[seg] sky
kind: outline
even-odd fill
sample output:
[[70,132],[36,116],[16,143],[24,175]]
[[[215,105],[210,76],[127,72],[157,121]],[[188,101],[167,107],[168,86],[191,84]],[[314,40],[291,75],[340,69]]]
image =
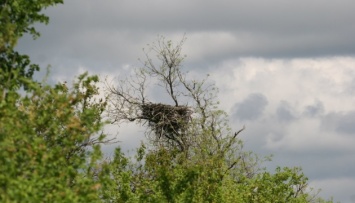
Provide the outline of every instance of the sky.
[[[355,202],[355,43],[355,1],[351,0],[300,0],[296,1],[274,0],[251,0],[247,1],[233,0],[178,0],[104,0],[71,0],[45,11],[50,17],[50,22],[47,26],[37,25],[42,37],[34,41],[27,35],[18,42],[18,50],[31,56],[33,62],[40,64],[44,70],[50,64],[52,81],[72,81],[74,76],[85,71],[105,77],[118,77],[141,65],[138,59],[144,57],[143,48],[156,40],[159,34],[177,43],[186,35],[182,51],[186,56],[183,69],[198,77],[207,74],[219,89],[220,107],[229,114],[232,128],[238,130],[245,124],[246,130],[239,136],[245,142],[245,149],[264,155],[274,154],[273,161],[265,164],[271,171],[277,166],[301,166],[310,180],[310,186],[323,189],[319,195],[326,198],[333,196],[334,200],[349,203]],[[116,134],[121,146],[128,150],[138,145],[142,138],[142,128],[132,124],[118,126],[107,126],[108,130]],[[107,151],[116,146],[108,146]]]

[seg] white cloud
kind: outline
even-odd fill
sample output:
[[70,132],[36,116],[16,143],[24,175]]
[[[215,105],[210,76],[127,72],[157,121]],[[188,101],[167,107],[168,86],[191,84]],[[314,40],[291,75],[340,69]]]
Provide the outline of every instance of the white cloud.
[[106,155],[110,157],[114,156],[113,155],[114,150],[117,146],[121,147],[123,152],[127,153],[130,155],[135,155],[135,151],[140,145],[141,141],[146,140],[146,137],[144,132],[145,128],[138,124],[130,122],[130,123],[126,122],[128,123],[123,123],[119,126],[116,124],[107,125],[105,128],[105,133],[107,133],[108,137],[106,138],[111,139],[113,138],[117,143],[110,144],[106,145],[103,146],[103,150]]
[[[355,164],[349,163],[355,155],[354,145],[355,141],[355,135],[352,131],[355,98],[353,94],[355,74],[355,57],[333,57],[329,58],[314,58],[276,59],[254,58],[241,58],[220,63],[217,69],[211,71],[211,75],[218,87],[222,90],[220,95],[221,107],[232,114],[237,112],[233,106],[246,100],[252,92],[264,95],[268,102],[263,114],[253,121],[233,120],[232,126],[236,128],[246,123],[247,129],[240,137],[245,141],[246,148],[266,155],[275,154],[275,161],[266,165],[272,168],[276,165],[289,166],[301,166],[317,188],[325,188],[321,195],[326,198],[333,195],[339,200],[349,201],[352,189],[341,190],[338,188],[350,188],[354,188],[354,177],[350,171],[355,170]],[[353,179],[349,182],[341,178],[345,176]],[[328,181],[330,177],[335,179]],[[345,195],[349,196],[342,199]]]
[[[108,0],[104,2],[93,0],[75,0],[47,10],[51,18],[50,24],[46,27],[39,27],[43,36],[34,42],[26,38],[20,41],[19,49],[31,56],[33,62],[40,63],[43,67],[52,63],[52,76],[58,81],[72,80],[80,71],[80,67],[85,70],[112,78],[129,73],[134,66],[140,65],[136,58],[144,56],[141,50],[155,40],[159,33],[176,42],[186,33],[188,38],[182,50],[187,54],[186,67],[193,74],[192,78],[199,78],[209,72],[220,90],[221,107],[229,113],[235,104],[243,102],[252,93],[264,96],[267,103],[253,120],[236,121],[231,125],[236,128],[246,123],[248,129],[240,135],[246,142],[246,147],[258,152],[275,154],[276,164],[300,164],[310,174],[310,178],[319,177],[319,181],[314,183],[324,188],[323,196],[335,195],[347,197],[354,194],[347,188],[355,188],[354,183],[339,178],[338,172],[343,170],[345,161],[352,160],[355,155],[353,149],[354,135],[350,133],[344,136],[342,131],[351,132],[349,119],[353,117],[355,96],[355,58],[350,56],[355,54],[354,0],[324,1],[320,0],[308,1],[290,1],[272,0],[263,2],[254,0],[248,1],[232,1],[228,0],[172,1],[153,0],[149,1]],[[114,134],[119,130],[119,144],[127,149],[137,145],[141,136],[134,136],[139,127],[132,125],[119,128],[108,127],[108,131]],[[351,164],[348,171],[355,171],[355,165]],[[330,128],[323,128],[328,121]],[[346,125],[339,126],[345,119]],[[327,189],[334,184],[335,189]],[[335,178],[329,181],[329,176]],[[284,118],[289,118],[287,123]]]
[[[250,92],[259,92],[265,95],[270,101],[274,101],[274,106],[268,110],[274,111],[278,102],[284,100],[290,103],[290,105],[298,111],[302,113],[303,108],[313,103],[318,100],[322,102],[326,111],[347,111],[353,109],[353,105],[355,98],[351,96],[349,90],[355,77],[355,58],[349,57],[333,57],[331,58],[291,59],[281,59],[243,58],[223,62],[218,68],[211,72],[212,77],[220,88],[225,88],[233,91],[227,93],[229,97],[221,97],[224,106],[230,108],[234,102],[239,101],[246,97]],[[230,95],[237,100],[225,100],[222,98],[230,98]]]

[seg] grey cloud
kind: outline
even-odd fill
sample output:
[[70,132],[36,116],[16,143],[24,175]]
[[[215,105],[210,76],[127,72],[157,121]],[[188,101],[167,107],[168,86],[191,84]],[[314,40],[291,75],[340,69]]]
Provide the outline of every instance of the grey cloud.
[[[52,19],[47,27],[39,26],[43,36],[33,44],[28,37],[22,41],[19,48],[32,56],[43,59],[47,58],[46,63],[53,61],[50,55],[63,58],[69,58],[76,56],[81,60],[98,60],[105,64],[108,60],[116,67],[122,63],[135,62],[145,44],[154,40],[157,34],[168,35],[190,35],[203,32],[225,32],[233,36],[239,42],[224,51],[203,57],[211,64],[225,59],[243,56],[278,57],[305,57],[339,55],[355,55],[355,25],[353,20],[355,16],[355,1],[346,0],[332,1],[289,1],[273,0],[262,2],[254,0],[248,1],[231,1],[227,0],[215,1],[210,0],[202,1],[170,1],[163,4],[160,0],[145,1],[141,0],[133,1],[118,1],[110,0],[103,2],[92,0],[78,0],[74,1],[67,1],[62,5],[45,10]],[[218,39],[213,40],[218,44]]]
[[237,103],[234,107],[234,112],[232,116],[241,120],[254,120],[260,117],[268,103],[267,99],[263,94],[259,93],[254,93],[252,94],[251,94],[244,100],[240,103]]
[[[273,133],[272,139],[276,142],[282,140],[287,133],[287,126],[281,126],[274,120],[268,120],[264,121],[254,121],[249,123],[246,130],[241,134],[241,138],[245,143],[246,150],[251,150],[261,155],[265,155],[274,154],[273,161],[264,163],[270,171],[278,166],[301,166],[307,176],[313,179],[333,178],[350,177],[355,178],[353,171],[355,170],[355,162],[352,161],[354,154],[352,151],[344,150],[337,148],[327,148],[319,146],[315,143],[314,147],[300,150],[296,150],[288,148],[268,150],[264,147],[259,147],[264,145],[266,134]],[[235,122],[236,126],[239,122]]]
[[284,101],[281,101],[278,106],[276,110],[276,114],[277,118],[280,122],[287,122],[291,121],[295,119],[295,117],[292,112],[292,109],[288,102]]
[[[296,35],[305,31],[310,33],[323,32],[337,33],[337,31],[346,29],[351,30],[354,28],[348,26],[353,24],[352,20],[355,3],[349,0],[340,0],[336,2],[316,0],[311,2],[303,0],[295,2],[276,0],[272,0],[265,2],[261,2],[256,0],[246,1],[236,1],[224,0],[216,1],[210,0],[190,1],[186,0],[178,1],[170,1],[164,4],[159,0],[143,1],[145,0],[127,1],[117,1],[109,0],[104,3],[93,0],[78,0],[65,2],[64,6],[48,10],[55,16],[60,16],[62,20],[66,20],[68,26],[73,28],[77,27],[81,28],[86,26],[88,23],[107,29],[164,30],[217,30],[237,30],[268,33],[285,33],[288,35]],[[82,22],[76,25],[75,21]],[[62,11],[67,11],[64,16]]]
[[322,124],[321,126],[323,130],[333,130],[339,133],[351,135],[355,135],[355,111],[352,111],[348,112],[333,112],[328,114],[322,118]]
[[351,81],[348,89],[349,93],[354,95],[355,93],[355,72],[354,70],[353,79],[352,81]]
[[[51,8],[46,11],[51,18],[49,26],[39,26],[42,35],[36,42],[26,37],[19,42],[19,50],[30,55],[33,61],[44,66],[51,64],[53,68],[52,75],[65,75],[72,77],[80,65],[92,71],[114,73],[121,70],[123,65],[140,65],[137,58],[142,56],[142,48],[156,39],[157,34],[180,37],[185,33],[188,39],[185,45],[203,47],[197,51],[213,50],[203,54],[193,62],[187,55],[187,60],[191,67],[205,73],[208,66],[216,69],[216,65],[227,59],[249,56],[280,58],[355,55],[355,0],[326,1],[322,0],[303,0],[295,1],[273,0],[265,1],[195,0],[166,1],[156,0],[107,0],[103,1],[91,0],[65,1],[63,6]],[[291,105],[280,103],[276,111],[276,118],[260,119],[267,105],[273,101],[267,99],[263,94],[257,93],[250,95],[234,106],[232,115],[237,127],[241,120],[247,122],[247,130],[241,134],[247,148],[265,155],[275,152],[275,161],[269,164],[275,165],[302,165],[310,179],[315,178],[337,177],[342,175],[353,176],[354,164],[349,165],[353,159],[353,152],[348,155],[333,153],[330,149],[320,150],[315,146],[313,152],[292,152],[289,148],[273,152],[263,147],[266,134],[273,133],[272,142],[280,141],[288,132],[288,125],[280,125],[278,121],[291,121],[297,117]],[[350,122],[355,120],[355,112],[334,112],[325,115],[321,104],[317,103],[305,107],[302,112],[306,116],[321,118],[321,128],[349,135],[355,133],[354,124]],[[126,146],[133,147],[141,137],[131,138],[117,138]],[[226,34],[228,38],[222,40],[218,33]],[[132,133],[127,131],[119,134],[123,136]],[[213,37],[202,38],[207,34]],[[353,84],[351,90],[355,89]]]
[[[339,153],[334,151],[326,150],[320,150],[319,149],[312,151],[306,151],[304,152],[300,151],[296,152],[292,152],[285,150],[280,153],[275,154],[274,163],[268,163],[271,167],[271,165],[275,166],[279,165],[290,166],[303,166],[304,169],[307,175],[310,175],[313,179],[318,179],[326,177],[329,178],[337,178],[346,176],[355,178],[354,173],[352,172],[355,168],[355,164],[353,161],[352,163],[353,157],[351,154]],[[332,163],[332,166],[329,166],[329,163]],[[335,170],[338,173],[334,173]],[[343,167],[346,165],[348,167]]]
[[314,104],[306,106],[304,109],[304,110],[303,114],[307,116],[313,117],[316,116],[323,114],[325,110],[324,107],[323,103],[320,101],[316,101]]

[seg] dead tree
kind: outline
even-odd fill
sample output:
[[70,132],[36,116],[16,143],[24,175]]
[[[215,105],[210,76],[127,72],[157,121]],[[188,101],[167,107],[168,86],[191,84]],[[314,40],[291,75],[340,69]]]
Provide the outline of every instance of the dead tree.
[[[153,143],[169,147],[176,147],[182,151],[187,151],[192,145],[195,150],[206,148],[201,145],[208,143],[208,150],[210,154],[214,154],[218,153],[222,157],[232,148],[238,143],[237,135],[240,131],[234,135],[228,127],[228,120],[225,112],[218,110],[216,99],[217,90],[213,84],[209,83],[207,79],[198,82],[197,80],[187,78],[187,73],[181,72],[183,57],[181,53],[182,48],[185,38],[175,45],[170,41],[166,41],[164,37],[160,37],[146,52],[146,59],[143,63],[143,67],[135,70],[135,75],[119,82],[118,86],[114,86],[108,83],[107,87],[110,94],[111,107],[109,113],[114,122],[135,121],[146,125],[150,131],[150,137]],[[170,104],[150,101],[146,96],[147,84],[147,79],[155,79],[157,85],[163,88],[166,94],[171,100]],[[149,56],[152,52],[157,57],[153,59]],[[232,167],[237,163],[231,162]]]
[[[131,122],[135,121],[140,123],[147,124],[149,131],[149,136],[154,143],[171,147],[176,147],[182,151],[186,151],[190,144],[187,137],[188,127],[191,120],[193,109],[186,105],[180,105],[178,98],[182,94],[175,89],[181,84],[180,77],[180,64],[182,60],[180,53],[183,40],[178,46],[173,47],[171,42],[165,42],[163,38],[159,39],[158,44],[154,44],[149,51],[158,53],[158,60],[162,63],[157,67],[146,52],[147,60],[143,63],[144,67],[136,70],[134,76],[121,81],[116,87],[108,83],[106,86],[111,95],[110,100],[111,107],[108,113],[114,122],[130,121]],[[169,104],[155,103],[148,100],[145,94],[146,87],[146,81],[148,77],[158,79],[158,85],[164,88],[167,94],[172,100],[173,104]]]

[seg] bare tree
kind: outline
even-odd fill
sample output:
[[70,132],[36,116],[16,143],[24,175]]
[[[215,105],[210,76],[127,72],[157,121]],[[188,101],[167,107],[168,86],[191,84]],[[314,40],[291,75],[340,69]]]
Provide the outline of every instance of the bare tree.
[[[181,53],[183,44],[186,39],[185,37],[178,43],[174,45],[171,41],[167,41],[164,37],[160,36],[156,42],[149,46],[148,51],[144,50],[146,59],[143,63],[143,67],[135,70],[134,75],[120,81],[117,87],[108,82],[106,83],[107,89],[110,94],[109,101],[109,116],[113,119],[113,123],[130,122],[134,121],[147,126],[149,130],[148,135],[153,144],[179,150],[188,153],[196,153],[205,154],[202,156],[218,156],[222,159],[227,159],[228,167],[227,171],[233,168],[244,166],[238,163],[248,163],[243,170],[247,170],[249,174],[253,174],[256,167],[256,161],[251,163],[250,159],[242,150],[242,145],[240,141],[237,137],[244,129],[244,127],[237,132],[233,133],[229,125],[227,114],[218,108],[219,103],[217,97],[218,90],[214,84],[208,82],[208,77],[200,81],[188,78],[188,72],[182,72],[182,63],[185,57]],[[147,96],[147,81],[154,78],[157,82],[157,85],[163,88],[166,94],[171,100],[171,104],[163,104],[159,102],[152,102]],[[197,152],[200,150],[208,151],[207,153]],[[149,56],[156,55],[154,59]]]

